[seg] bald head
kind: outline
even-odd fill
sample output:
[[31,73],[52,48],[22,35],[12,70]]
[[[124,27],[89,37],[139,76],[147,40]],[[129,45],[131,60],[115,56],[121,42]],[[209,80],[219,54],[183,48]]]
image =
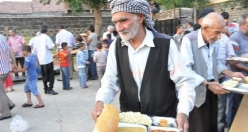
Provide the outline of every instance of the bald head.
[[202,24],[202,34],[203,38],[206,43],[213,43],[217,40],[221,38],[221,35],[223,31],[224,33],[224,29],[225,25],[224,18],[219,14],[215,12],[211,13],[210,13],[205,17],[204,18]]
[[211,12],[213,13],[210,13],[206,16],[204,18],[202,22],[202,27],[207,27],[205,26],[209,27],[212,27],[216,24],[220,24],[218,25],[225,27],[225,23],[224,19],[220,14],[216,12]]

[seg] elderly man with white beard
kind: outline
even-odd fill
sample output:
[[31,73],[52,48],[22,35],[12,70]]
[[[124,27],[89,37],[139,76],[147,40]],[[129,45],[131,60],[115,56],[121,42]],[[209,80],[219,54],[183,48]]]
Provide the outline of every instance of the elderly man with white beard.
[[[143,0],[115,0],[111,2],[112,14],[112,20],[114,23],[117,31],[120,35],[111,45],[109,51],[106,71],[101,82],[101,87],[98,91],[96,98],[96,102],[92,113],[92,117],[96,121],[103,109],[105,103],[111,103],[115,95],[120,91],[120,108],[122,112],[132,111],[135,112],[140,112],[144,114],[169,117],[175,117],[177,120],[179,130],[183,132],[188,130],[188,116],[193,107],[195,99],[194,83],[195,79],[188,71],[182,61],[181,57],[174,41],[170,36],[159,33],[153,28],[154,22],[150,15],[151,9],[149,4]],[[178,99],[176,95],[176,89],[178,92]]]
[[218,102],[217,104],[218,96],[216,95],[221,95],[229,93],[229,91],[225,90],[223,86],[219,84],[218,75],[221,73],[230,77],[240,77],[244,78],[243,74],[239,72],[233,72],[228,69],[221,61],[220,52],[219,48],[222,43],[218,43],[218,40],[221,39],[225,24],[222,16],[216,12],[212,12],[203,18],[201,25],[201,29],[198,30],[186,35],[183,39],[181,46],[181,54],[184,58],[183,59],[188,69],[191,70],[191,75],[195,75],[196,93],[195,105],[189,116],[189,124],[193,124],[189,128],[189,132],[217,132]]

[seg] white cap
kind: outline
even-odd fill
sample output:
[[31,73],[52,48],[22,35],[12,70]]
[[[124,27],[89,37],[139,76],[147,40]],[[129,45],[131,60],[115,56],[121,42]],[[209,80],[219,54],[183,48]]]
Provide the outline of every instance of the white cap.
[[107,28],[107,30],[113,29],[115,28],[111,25],[110,24]]

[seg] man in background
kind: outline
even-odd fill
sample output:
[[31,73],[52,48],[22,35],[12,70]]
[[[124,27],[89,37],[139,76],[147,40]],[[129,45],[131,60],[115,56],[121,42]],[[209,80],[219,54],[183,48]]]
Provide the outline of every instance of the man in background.
[[[248,55],[248,27],[248,13],[245,13],[241,15],[238,20],[239,26],[239,30],[231,35],[230,38],[232,46],[233,44],[234,50],[237,56],[242,57],[247,57]],[[235,93],[233,95],[233,102],[231,114],[231,120],[228,120],[231,122],[227,122],[228,127],[230,127],[238,109],[243,96],[243,95]],[[239,65],[232,65],[232,67],[236,69],[238,71],[242,71],[245,76],[248,76],[248,65],[243,63]]]
[[230,23],[229,22],[229,13],[227,12],[222,12],[221,15],[222,15],[224,19],[226,24],[226,29],[225,27],[226,31],[225,29],[225,34],[229,37],[235,32],[239,30],[239,26],[236,22]]
[[180,50],[181,40],[183,36],[183,33],[182,35],[184,28],[183,30],[183,26],[182,25],[178,25],[177,27],[176,25],[176,33],[173,37],[174,41],[175,41],[178,48],[178,50]]
[[96,80],[98,79],[97,74],[96,68],[96,64],[93,60],[93,56],[95,51],[96,51],[96,45],[98,41],[97,34],[95,32],[95,28],[92,26],[91,25],[88,29],[88,32],[89,36],[87,38],[83,37],[84,43],[85,41],[87,45],[88,43],[88,48],[89,60],[90,64],[88,78],[90,80]]
[[[16,56],[20,56],[22,51],[22,48],[25,44],[24,38],[23,37],[16,34],[16,30],[15,29],[11,29],[10,31],[9,29],[9,33],[10,37],[8,39],[8,43],[15,54]],[[24,61],[24,57],[20,57],[16,58],[16,62],[18,66],[20,63],[20,65],[23,69]],[[19,76],[18,73],[15,73],[15,76]],[[24,71],[22,75],[25,76],[25,72]]]
[[113,35],[114,27],[111,25],[110,24],[107,28],[107,31],[103,33],[103,37],[102,35],[104,41],[104,39],[107,39],[107,34],[111,34],[111,38],[114,39],[115,39],[115,36]]
[[187,22],[186,25],[186,30],[192,32],[194,31],[193,27],[193,23],[191,22]]
[[152,10],[152,14],[158,13],[160,11],[160,7],[159,6],[154,0],[150,0],[150,2],[149,2]]
[[[73,75],[74,68],[73,57],[70,52],[73,50],[73,47],[76,42],[75,41],[74,35],[70,32],[65,29],[63,25],[62,27],[60,24],[59,28],[59,32],[56,36],[56,43],[55,41],[58,50],[61,50],[62,49],[61,45],[64,41],[65,42],[69,45],[66,46],[68,46],[69,58],[69,65],[70,79],[72,79]],[[60,79],[57,80],[60,81],[61,81],[62,77],[62,74],[60,74]]]
[[[1,116],[0,117],[0,121],[3,120],[10,118],[11,118],[12,114],[11,116],[10,110],[14,108],[15,106],[15,104],[10,100],[6,94],[5,90],[4,89],[4,82],[8,76],[11,71],[16,69],[17,68],[15,58],[13,53],[11,49],[7,43],[6,39],[4,36],[0,35],[0,71],[0,107],[0,112]],[[12,61],[12,66],[11,68],[11,64],[10,57]]]
[[[33,45],[33,50],[32,52],[36,55],[37,55],[38,60],[41,67],[41,70],[44,87],[45,94],[49,94],[55,95],[59,94],[57,93],[53,90],[54,86],[54,67],[53,60],[52,51],[55,46],[53,42],[49,36],[47,35],[48,29],[47,31],[47,26],[43,25],[41,28],[41,35],[36,38],[36,42],[38,42]],[[47,83],[49,83],[49,87],[48,85]]]

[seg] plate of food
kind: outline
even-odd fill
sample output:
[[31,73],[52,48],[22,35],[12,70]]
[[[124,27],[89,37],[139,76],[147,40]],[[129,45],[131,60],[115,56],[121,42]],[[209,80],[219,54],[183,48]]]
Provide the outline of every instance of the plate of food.
[[119,114],[119,122],[126,123],[136,124],[150,126],[152,125],[152,121],[151,117],[147,116],[149,115],[142,114],[139,112],[122,112],[120,113]]
[[167,127],[151,126],[149,128],[149,132],[179,132],[179,130],[177,128]]
[[226,80],[228,81],[224,81],[222,84],[222,86],[227,87],[233,88],[237,86],[239,83],[239,81],[235,80]]
[[171,117],[165,117],[155,116],[150,118],[152,118],[152,121],[153,125],[157,126],[166,127],[172,127],[177,128],[177,126],[176,119]]
[[120,121],[119,126],[116,132],[147,132],[147,127],[143,125],[134,124],[128,123],[121,123]]
[[242,84],[237,88],[229,87],[225,87],[225,89],[231,92],[242,94],[248,94],[248,84]]
[[243,83],[239,83],[239,81],[233,80],[226,80],[228,81],[224,81],[222,84],[226,90],[230,91],[231,92],[243,94],[248,94],[248,84]]
[[228,61],[237,61],[244,62],[248,62],[248,58],[244,57],[230,57],[232,58],[227,58]]

